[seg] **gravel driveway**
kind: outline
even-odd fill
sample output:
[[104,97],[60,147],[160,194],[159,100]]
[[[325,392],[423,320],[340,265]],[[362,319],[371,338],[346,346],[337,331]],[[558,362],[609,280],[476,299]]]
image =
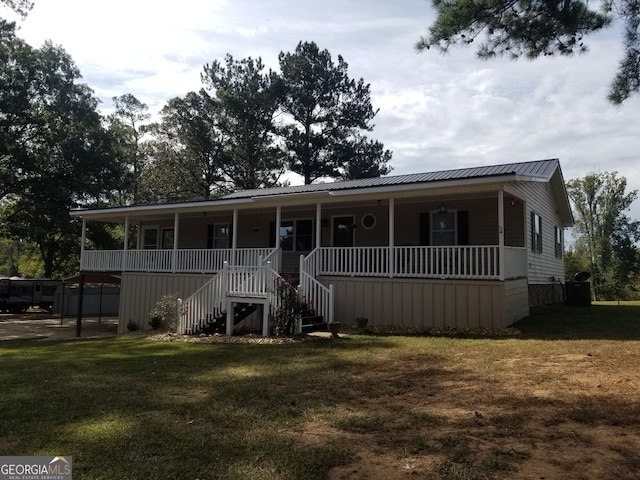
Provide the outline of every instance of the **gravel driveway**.
[[[0,340],[29,339],[51,339],[55,340],[76,338],[76,317],[66,317],[61,321],[60,317],[47,313],[27,313],[23,314],[0,314]],[[82,319],[81,338],[116,335],[118,319],[114,317],[104,317],[100,319],[96,317],[87,317]]]

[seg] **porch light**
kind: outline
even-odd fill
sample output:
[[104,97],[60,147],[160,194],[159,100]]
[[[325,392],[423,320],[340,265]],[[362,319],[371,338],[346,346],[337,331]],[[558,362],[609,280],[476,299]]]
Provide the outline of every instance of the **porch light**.
[[448,213],[448,210],[446,204],[442,203],[438,206],[438,213],[444,214]]

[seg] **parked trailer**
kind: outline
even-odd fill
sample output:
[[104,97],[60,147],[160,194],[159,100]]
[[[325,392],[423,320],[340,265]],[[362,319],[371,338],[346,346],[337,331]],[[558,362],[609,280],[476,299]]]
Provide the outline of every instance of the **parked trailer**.
[[8,278],[0,278],[0,312],[20,313],[25,311],[30,307],[35,307],[48,310],[52,310],[55,292],[62,282],[49,279],[26,279],[14,277]]

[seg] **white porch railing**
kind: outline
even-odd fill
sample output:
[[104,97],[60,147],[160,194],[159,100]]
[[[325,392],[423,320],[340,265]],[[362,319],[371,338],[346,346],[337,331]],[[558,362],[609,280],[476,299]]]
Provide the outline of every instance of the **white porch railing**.
[[260,257],[278,259],[279,249],[265,248],[251,248],[247,249],[195,249],[133,250],[84,250],[81,259],[81,271],[133,271],[156,272],[196,273],[212,273],[221,271],[225,262],[231,265],[259,265]]
[[523,277],[527,275],[528,265],[528,257],[527,259],[528,252],[526,248],[522,247],[504,247],[504,279],[509,279]]
[[225,294],[226,290],[224,282],[225,278],[223,272],[220,272],[189,297],[182,302],[182,311],[179,317],[177,329],[179,334],[192,334],[200,331],[207,326],[210,321],[219,316],[224,312],[225,304]]
[[304,271],[315,277],[319,275],[393,277],[432,278],[470,279],[497,279],[512,278],[526,275],[526,248],[505,247],[504,269],[500,265],[500,246],[440,246],[436,247],[420,246],[418,247],[353,247],[349,248],[325,247],[317,248],[304,261]]
[[303,299],[315,312],[315,314],[323,317],[324,322],[329,323],[334,322],[334,296],[333,285],[326,286],[322,284],[315,278],[317,274],[316,271],[318,265],[316,262],[318,249],[316,249],[306,257],[300,256],[299,282],[300,286],[299,290],[299,294],[304,297]]
[[[414,246],[408,247],[379,247],[319,247],[304,260],[304,272],[314,278],[318,275],[471,279],[506,279],[525,276],[527,269],[527,250],[522,247],[504,247],[504,267],[500,265],[500,246],[465,246],[443,247]],[[246,249],[213,249],[139,250],[118,251],[108,250],[84,250],[81,260],[81,271],[121,271],[199,273],[213,273],[221,271],[225,262],[232,266],[257,266],[270,262],[277,271],[280,264],[281,250],[268,248]]]

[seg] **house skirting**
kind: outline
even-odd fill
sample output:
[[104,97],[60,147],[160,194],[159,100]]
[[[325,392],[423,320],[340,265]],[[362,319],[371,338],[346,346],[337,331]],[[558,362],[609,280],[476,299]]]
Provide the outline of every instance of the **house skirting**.
[[[335,320],[346,325],[356,325],[356,317],[367,317],[370,325],[409,327],[424,329],[439,327],[466,328],[504,328],[529,314],[529,290],[526,279],[504,281],[454,280],[326,276],[319,279],[326,285],[333,284],[335,295]],[[132,273],[123,273],[120,294],[119,333],[126,333],[130,321],[136,324],[140,330],[149,329],[149,314],[159,299],[168,294],[176,294],[182,298],[188,297],[210,279],[211,275],[193,274]]]
[[565,301],[564,285],[557,283],[551,284],[533,284],[529,285],[529,305],[532,307],[557,303],[561,303]]
[[149,328],[150,313],[157,303],[165,295],[177,294],[180,298],[185,298],[191,295],[212,277],[212,275],[192,274],[169,274],[124,272],[121,279],[118,333],[126,333],[129,322],[135,323],[139,330],[145,330]]
[[333,284],[335,295],[335,320],[348,325],[355,325],[357,317],[368,317],[369,325],[406,327],[412,327],[425,330],[437,327],[466,328],[503,328],[528,315],[529,311],[527,280],[523,278],[509,281],[446,280],[426,279],[342,277],[334,276],[319,278],[326,285]]

